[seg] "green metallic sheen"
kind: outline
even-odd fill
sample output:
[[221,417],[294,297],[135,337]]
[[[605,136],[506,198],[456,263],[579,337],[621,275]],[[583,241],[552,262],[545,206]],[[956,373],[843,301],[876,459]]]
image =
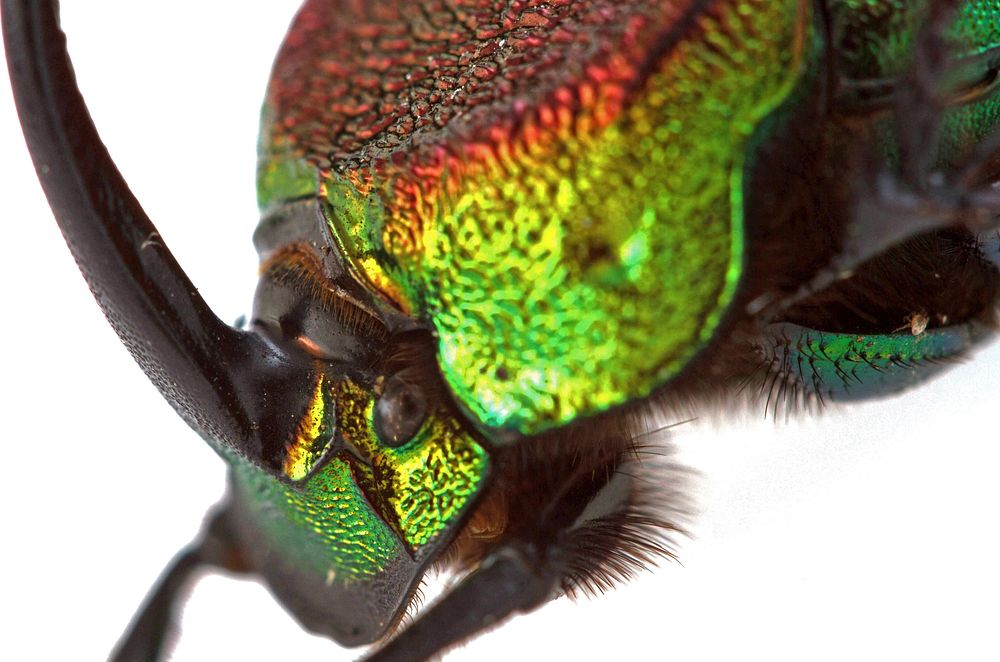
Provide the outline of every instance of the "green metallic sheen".
[[[850,78],[890,79],[902,74],[909,59],[917,23],[924,6],[921,2],[897,0],[837,0],[831,4],[835,39],[842,74]],[[936,163],[940,167],[947,167],[957,162],[1000,124],[1000,84],[994,83],[968,98],[960,98],[946,110],[940,133]],[[953,41],[956,57],[979,55],[1000,47],[1000,0],[970,0],[959,8],[955,23],[949,33]],[[892,163],[898,160],[892,116],[885,114],[877,120],[876,129],[887,156]],[[974,67],[962,69],[955,82],[956,86],[965,87],[983,78],[1000,57],[999,51],[994,61],[982,60]]]
[[273,136],[271,130],[272,122],[270,109],[265,104],[261,119],[261,130],[258,140],[257,194],[258,208],[263,212],[275,205],[295,200],[314,196],[318,189],[318,176],[315,168],[297,153],[293,146],[287,143],[287,139],[280,139]]
[[232,467],[234,485],[243,495],[256,526],[293,562],[306,565],[322,577],[331,576],[345,581],[376,577],[396,559],[413,557],[443,534],[452,533],[485,485],[489,469],[489,455],[447,410],[432,411],[413,440],[396,449],[381,444],[373,424],[373,410],[379,387],[366,388],[347,378],[328,386],[320,378],[314,404],[304,413],[300,430],[319,430],[323,439],[331,439],[331,430],[337,430],[334,444],[346,449],[327,459],[324,452],[307,452],[315,443],[316,433],[301,435],[288,444],[292,484],[278,480],[230,453],[222,453]]
[[[959,103],[948,109],[941,131],[938,162],[942,165],[953,164],[982,141],[1000,125],[1000,83],[996,79],[981,92],[975,95],[972,99]],[[1000,51],[1000,0],[977,0],[966,3],[961,9],[955,33],[960,53],[972,55],[992,51]],[[980,81],[990,68],[995,69],[1000,61],[1000,52],[994,52],[989,61],[982,62],[978,68],[963,74],[971,82]]]
[[932,377],[947,365],[947,361],[959,357],[988,333],[978,325],[971,323],[925,331],[915,335],[909,332],[889,334],[850,334],[818,331],[792,324],[776,324],[767,329],[774,344],[760,349],[775,371],[787,371],[803,389],[824,399],[848,401],[886,395],[903,390]]
[[941,131],[938,161],[941,165],[953,164],[972,148],[977,145],[1000,125],[1000,86],[995,86],[991,93],[977,101],[948,109]]
[[432,412],[412,440],[398,448],[388,447],[381,443],[373,425],[373,410],[376,399],[369,393],[350,382],[345,382],[337,387],[337,410],[338,428],[342,437],[361,461],[355,466],[355,478],[382,519],[403,538],[411,552],[415,552],[452,526],[472,502],[487,477],[488,454],[462,427],[455,419],[443,411]]
[[334,576],[344,581],[375,577],[397,557],[407,552],[387,524],[374,511],[353,479],[350,465],[342,457],[335,457],[300,485],[290,486],[266,474],[239,458],[230,458],[234,484],[259,529],[294,562],[304,565],[325,578],[332,569]]
[[777,2],[722,2],[704,14],[662,59],[632,101],[602,125],[603,88],[597,88],[591,108],[536,118],[482,159],[449,164],[432,187],[421,187],[419,214],[403,213],[391,204],[412,174],[390,170],[374,191],[340,176],[323,181],[332,230],[360,273],[409,312],[430,321],[439,336],[439,365],[455,396],[482,425],[531,435],[645,396],[685,368],[716,331],[740,281],[743,264],[743,178],[750,141],[760,122],[785,101],[803,72],[803,54],[812,38],[808,2],[784,0]]
[[[901,74],[908,65],[915,35],[928,0],[831,0],[829,5],[836,56],[841,73],[850,78],[890,78]],[[1000,0],[970,0],[959,8],[955,23],[949,34],[959,45],[960,55],[976,55],[1000,44]]]

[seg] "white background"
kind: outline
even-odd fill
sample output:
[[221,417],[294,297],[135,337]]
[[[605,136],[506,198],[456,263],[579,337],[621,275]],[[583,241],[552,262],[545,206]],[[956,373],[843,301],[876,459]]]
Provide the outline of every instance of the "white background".
[[[1000,659],[997,625],[1000,614],[1000,538],[996,526],[1000,490],[997,409],[1000,404],[1000,346],[994,345],[928,386],[895,399],[858,406],[799,423],[776,424],[759,414],[727,427],[699,422],[675,433],[681,460],[701,472],[694,491],[701,512],[681,550],[683,566],[671,565],[599,600],[556,604],[519,619],[451,654],[449,660],[648,658],[678,660],[759,659],[777,660]],[[202,513],[223,493],[224,466],[179,420],[144,378],[104,320],[62,242],[27,160],[6,84],[0,84],[0,157],[4,238],[0,260],[3,442],[0,660],[102,660],[162,567],[197,530]],[[136,3],[65,0],[64,21],[82,89],[111,152],[165,239],[213,308],[228,321],[247,311],[256,279],[256,260],[249,240],[256,221],[254,170],[258,112],[271,61],[297,2]],[[216,577],[199,584],[186,608],[177,660],[351,659],[355,654],[303,633],[258,584]]]

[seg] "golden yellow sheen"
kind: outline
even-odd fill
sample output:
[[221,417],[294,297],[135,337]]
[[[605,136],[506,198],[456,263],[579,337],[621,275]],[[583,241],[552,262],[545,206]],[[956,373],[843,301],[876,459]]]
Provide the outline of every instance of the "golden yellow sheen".
[[381,444],[374,430],[372,413],[375,401],[367,392],[350,382],[343,382],[337,387],[338,425],[345,442],[360,461],[355,465],[357,480],[379,513],[402,537],[412,552],[429,542],[452,522],[476,494],[486,474],[488,458],[484,449],[463,429],[456,419],[444,411],[432,412],[412,441],[398,448],[391,448]]
[[[697,17],[635,90],[625,89],[614,72],[592,72],[526,115],[515,133],[447,163],[437,171],[391,167],[371,178],[366,174],[331,175],[322,183],[331,224],[342,250],[366,279],[407,311],[430,321],[439,336],[439,360],[444,377],[463,406],[484,425],[530,434],[642,397],[680,372],[713,335],[739,283],[743,260],[743,177],[749,141],[762,120],[786,99],[800,75],[812,21],[807,0],[747,0],[716,3]],[[609,61],[607,67],[632,67],[635,63]]]

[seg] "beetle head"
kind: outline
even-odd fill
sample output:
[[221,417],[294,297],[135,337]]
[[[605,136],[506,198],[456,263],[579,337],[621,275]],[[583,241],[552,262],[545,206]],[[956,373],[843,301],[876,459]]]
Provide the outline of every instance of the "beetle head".
[[[769,165],[786,168],[786,153],[756,158],[774,118],[803,82],[820,80],[811,4],[805,0],[635,3],[482,3],[468,12],[486,12],[444,30],[415,3],[306,2],[278,59],[264,112],[259,191],[264,220],[256,236],[263,271],[250,330],[233,330],[217,321],[167,251],[104,152],[77,92],[49,2],[3,13],[19,107],[37,167],[63,231],[109,319],[149,376],[181,414],[231,462],[241,547],[304,624],[346,643],[366,643],[392,629],[422,574],[460,530],[503,450],[509,451],[506,478],[533,491],[515,512],[527,522],[505,533],[530,540],[608,515],[619,515],[602,545],[636,522],[626,507],[633,488],[618,470],[632,440],[615,431],[606,447],[570,438],[539,452],[497,443],[545,432],[643,397],[689,370],[695,356],[716,339],[753,273],[802,280],[800,256],[748,255],[769,231],[767,209],[784,196]],[[854,22],[882,4],[828,2],[833,72],[866,80],[898,75],[899,62],[864,40],[852,46]],[[938,158],[944,163],[986,134],[963,128],[966,106],[986,116],[995,111],[991,82],[954,109],[956,137]],[[972,343],[961,333],[931,335],[931,359],[947,358]],[[992,32],[971,20],[987,3],[967,3],[973,46],[987,51],[997,44]],[[904,362],[889,332],[888,349],[864,361],[878,373]],[[984,286],[967,299],[980,309],[995,301],[996,274],[982,269]],[[820,337],[810,362],[858,333],[838,328],[835,338]],[[814,225],[815,219],[775,213],[773,226]],[[900,13],[870,33],[898,38]],[[744,198],[750,189],[770,191],[771,205]],[[651,544],[640,548],[639,559],[667,553]],[[809,340],[785,346],[801,360]],[[589,507],[610,491],[614,507]],[[545,468],[566,461],[569,474]]]
[[[481,489],[489,469],[487,454],[474,435],[457,423],[456,412],[440,381],[426,338],[416,339],[398,326],[387,328],[357,296],[342,267],[315,243],[287,233],[298,231],[301,208],[286,207],[279,250],[267,250],[266,229],[258,237],[267,261],[251,329],[233,329],[216,318],[185,275],[125,183],[100,140],[78,90],[53,2],[3,3],[4,38],[19,114],[42,185],[72,252],[107,317],[140,366],[174,408],[231,464],[235,497],[229,507],[239,548],[306,624],[347,644],[368,643],[397,623],[425,568],[439,555]],[[314,202],[305,218],[325,233],[325,224]],[[322,333],[315,333],[317,320],[323,320]]]
[[487,451],[477,434],[463,424],[436,367],[430,339],[419,328],[391,328],[389,320],[352,281],[336,252],[328,250],[329,231],[315,200],[284,206],[266,218],[254,238],[264,262],[250,326],[287,354],[305,356],[314,367],[310,401],[296,413],[295,434],[277,438],[263,469],[233,454],[224,452],[231,464],[246,549],[274,591],[284,598],[307,627],[349,645],[371,642],[398,621],[424,571],[452,538],[485,484],[491,466]]

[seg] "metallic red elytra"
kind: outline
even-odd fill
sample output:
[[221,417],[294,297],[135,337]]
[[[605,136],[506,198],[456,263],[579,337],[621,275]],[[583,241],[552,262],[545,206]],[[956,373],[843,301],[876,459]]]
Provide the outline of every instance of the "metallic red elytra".
[[[447,562],[462,578],[449,594],[375,654],[382,659],[423,657],[514,611],[527,610],[557,594],[600,589],[668,551],[661,536],[675,527],[677,476],[642,461],[647,431],[661,415],[713,394],[750,393],[777,404],[858,398],[907,386],[992,333],[997,283],[990,159],[976,152],[987,130],[966,131],[962,118],[989,109],[994,95],[990,35],[962,28],[946,33],[950,13],[914,32],[914,56],[865,61],[842,36],[854,17],[837,3],[820,12],[804,2],[751,15],[732,4],[711,2],[636,8],[583,3],[463,7],[310,4],[290,34],[286,57],[312,28],[340,36],[306,58],[306,69],[339,90],[335,103],[306,89],[282,104],[329,109],[333,116],[301,120],[269,95],[261,164],[263,221],[255,236],[263,268],[253,315],[236,331],[218,322],[185,277],[107,159],[74,90],[48,6],[4,5],[5,32],[18,102],[36,164],[64,233],[112,323],[162,393],[232,466],[231,493],[205,534],[172,568],[118,651],[124,660],[154,655],[177,588],[190,568],[203,563],[260,575],[303,624],[348,644],[368,642],[395,628],[420,576],[434,562]],[[422,93],[415,57],[429,44],[438,84],[479,93],[484,102],[452,115],[416,99],[399,118],[393,95]],[[562,48],[566,64],[549,79],[518,67]],[[463,38],[477,40],[495,66],[462,62]],[[439,121],[390,135],[393,122],[436,111]],[[392,50],[373,26],[405,29]],[[362,141],[348,154],[333,147],[344,131]],[[282,72],[280,59],[275,87],[294,87],[304,76]],[[920,93],[885,83],[886,75],[928,86]],[[450,76],[451,56],[481,75]],[[388,53],[399,52],[400,80],[415,86],[398,88]],[[872,176],[842,177],[843,162]],[[754,62],[753,78],[726,69]],[[572,39],[589,25],[595,39]],[[687,276],[664,287],[664,273]],[[898,117],[921,128],[919,141]],[[771,45],[775,58],[753,60]],[[704,229],[678,242],[680,230]],[[928,322],[915,334],[915,315]]]

